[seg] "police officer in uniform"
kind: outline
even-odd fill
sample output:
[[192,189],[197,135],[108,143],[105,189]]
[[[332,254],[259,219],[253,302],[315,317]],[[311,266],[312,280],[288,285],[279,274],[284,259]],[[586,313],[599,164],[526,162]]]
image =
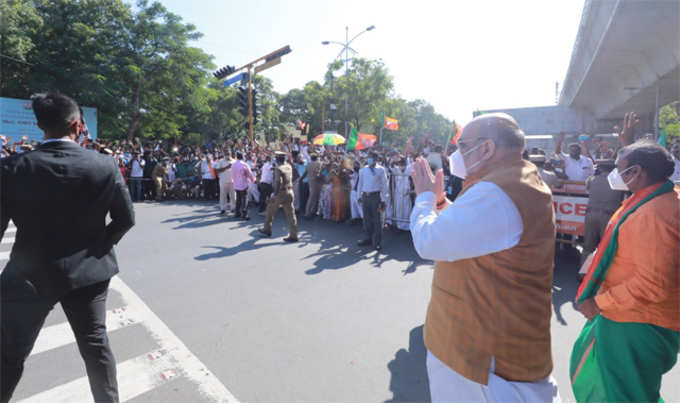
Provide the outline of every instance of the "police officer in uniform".
[[585,225],[584,246],[581,259],[581,264],[594,251],[602,238],[609,220],[612,215],[619,207],[625,196],[625,192],[612,190],[607,179],[608,174],[615,168],[615,160],[598,160],[595,175],[590,177],[586,181],[586,186],[589,193],[589,197],[587,211],[585,217]]
[[273,194],[268,202],[266,217],[264,227],[258,231],[265,236],[272,236],[272,221],[279,208],[282,207],[286,216],[289,228],[289,236],[283,240],[289,242],[298,242],[296,223],[296,219],[294,205],[293,180],[293,169],[291,165],[286,162],[286,154],[282,152],[275,152],[276,164],[273,186]]

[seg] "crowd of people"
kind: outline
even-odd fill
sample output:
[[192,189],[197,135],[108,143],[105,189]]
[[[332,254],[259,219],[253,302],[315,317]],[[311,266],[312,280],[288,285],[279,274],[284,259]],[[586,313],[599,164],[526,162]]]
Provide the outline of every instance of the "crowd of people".
[[[453,174],[448,157],[457,150],[457,144],[440,145],[426,138],[414,146],[410,138],[405,147],[375,147],[358,151],[347,151],[344,145],[332,146],[314,145],[301,138],[291,137],[267,146],[245,139],[208,142],[201,146],[182,145],[175,141],[155,141],[143,143],[139,138],[117,140],[91,139],[85,127],[77,141],[82,147],[113,156],[129,188],[133,201],[181,199],[197,199],[218,201],[221,214],[232,213],[242,219],[250,219],[249,207],[255,208],[260,215],[265,216],[268,201],[272,195],[276,152],[286,152],[286,160],[293,168],[292,185],[296,215],[307,218],[316,217],[337,222],[365,220],[382,228],[385,224],[400,230],[409,230],[409,217],[414,205],[415,195],[411,174],[417,157],[424,157],[434,172],[443,168],[445,190],[452,201],[463,187],[463,179]],[[558,134],[554,151],[550,155],[544,150],[536,147],[524,149],[523,158],[535,164],[543,180],[552,189],[567,192],[577,192],[590,196],[586,219],[583,260],[593,251],[604,233],[607,220],[624,198],[624,193],[610,189],[606,177],[614,167],[616,148],[606,140],[581,135],[563,151],[564,134]],[[35,149],[40,143],[26,137],[12,144],[2,135],[2,157]],[[377,217],[364,217],[361,195],[380,192]],[[377,189],[371,181],[360,181],[360,169],[372,165],[385,175],[385,182]],[[670,180],[680,181],[680,138],[669,146],[675,162],[675,171]],[[249,168],[253,179],[233,176],[231,166],[238,156]],[[380,239],[369,242],[375,247],[380,247]],[[568,234],[561,238],[572,239]]]

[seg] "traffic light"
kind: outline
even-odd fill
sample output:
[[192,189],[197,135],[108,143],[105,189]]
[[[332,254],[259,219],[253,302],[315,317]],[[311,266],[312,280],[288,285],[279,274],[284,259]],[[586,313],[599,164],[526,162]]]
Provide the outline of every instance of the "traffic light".
[[246,87],[239,87],[239,104],[241,113],[247,118],[249,114],[248,90],[248,88]]
[[219,69],[213,73],[213,76],[217,79],[222,79],[232,74],[235,70],[234,66],[226,66],[220,69]]
[[247,85],[250,79],[250,74],[247,72],[243,72],[241,76],[241,85]]
[[291,52],[290,46],[287,46],[281,50],[266,57],[265,62],[265,63],[277,58],[278,58]]

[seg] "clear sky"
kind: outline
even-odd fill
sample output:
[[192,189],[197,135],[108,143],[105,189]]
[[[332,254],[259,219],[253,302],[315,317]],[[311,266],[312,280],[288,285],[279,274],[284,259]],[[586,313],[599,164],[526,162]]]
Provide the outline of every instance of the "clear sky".
[[261,73],[273,80],[275,90],[283,94],[293,88],[301,88],[311,80],[321,81],[328,65],[340,52],[341,45],[321,45],[324,40],[345,42],[345,26],[349,26],[350,38],[372,24],[375,29],[360,36],[352,44],[359,56],[370,59],[382,59],[394,80],[394,93],[408,100],[423,99],[432,104],[438,113],[464,124],[471,119],[473,110],[548,105],[555,104],[555,82],[562,83],[566,74],[583,7],[583,0],[493,0],[389,1],[355,0],[324,1],[320,0],[254,0],[232,1],[186,0],[160,0],[168,9],[194,25],[205,36],[194,44],[214,56],[216,66],[233,65],[238,67],[285,45],[290,45],[293,51],[284,57],[281,64]]

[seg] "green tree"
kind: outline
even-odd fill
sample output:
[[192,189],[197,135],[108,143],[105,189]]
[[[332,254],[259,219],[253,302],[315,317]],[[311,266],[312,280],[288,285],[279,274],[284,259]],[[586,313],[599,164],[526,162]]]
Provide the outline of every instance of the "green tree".
[[41,30],[43,23],[42,19],[30,2],[26,0],[7,0],[0,2],[0,94],[9,94],[24,93],[28,91],[25,85],[25,76],[30,71],[31,65],[28,59],[35,46],[32,39]]
[[680,102],[677,101],[664,106],[665,107],[660,108],[659,115],[659,127],[666,130],[666,134],[668,137],[668,144],[676,137],[680,137],[680,117],[678,113],[678,110],[680,106]]
[[100,135],[112,138],[137,135],[156,137],[175,137],[185,131],[190,121],[208,109],[206,86],[208,82],[208,69],[212,68],[211,58],[201,50],[187,46],[188,41],[200,37],[194,26],[182,23],[179,17],[167,11],[160,3],[138,2],[136,13],[121,0],[47,0],[19,1],[1,2],[3,12],[0,45],[4,44],[3,52],[13,52],[33,65],[28,68],[18,63],[5,65],[3,77],[17,77],[18,84],[7,83],[7,79],[0,80],[4,96],[27,98],[31,93],[56,90],[73,96],[81,105],[98,107]]
[[[383,63],[379,61],[355,58],[347,72],[336,79],[330,97],[338,106],[338,117],[359,130],[364,126],[369,126],[381,113],[385,102],[393,88],[393,81]],[[340,65],[336,63],[330,66],[331,71],[339,70]],[[346,96],[348,106],[346,114],[344,106]]]

